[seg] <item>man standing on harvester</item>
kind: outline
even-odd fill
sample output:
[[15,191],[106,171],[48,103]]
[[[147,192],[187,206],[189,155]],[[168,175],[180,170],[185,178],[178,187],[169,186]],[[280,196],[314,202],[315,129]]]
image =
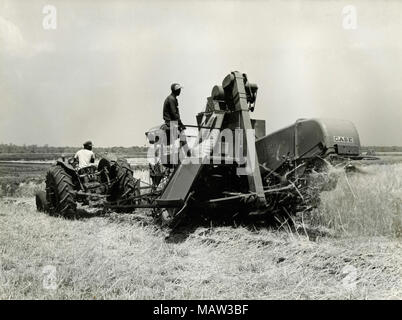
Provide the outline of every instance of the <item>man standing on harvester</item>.
[[163,106],[163,118],[168,129],[170,128],[170,122],[173,121],[177,121],[179,131],[181,131],[185,129],[185,127],[182,122],[180,116],[177,97],[178,96],[180,95],[182,86],[176,83],[175,83],[171,85],[171,93],[165,100]]

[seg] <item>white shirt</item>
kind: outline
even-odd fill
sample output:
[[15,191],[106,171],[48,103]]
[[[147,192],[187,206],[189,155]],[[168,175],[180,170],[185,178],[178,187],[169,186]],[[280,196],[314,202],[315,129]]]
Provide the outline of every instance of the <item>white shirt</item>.
[[74,158],[78,158],[79,162],[79,168],[82,168],[90,165],[94,163],[91,163],[91,159],[95,159],[95,155],[94,155],[93,151],[85,149],[81,149],[75,154]]

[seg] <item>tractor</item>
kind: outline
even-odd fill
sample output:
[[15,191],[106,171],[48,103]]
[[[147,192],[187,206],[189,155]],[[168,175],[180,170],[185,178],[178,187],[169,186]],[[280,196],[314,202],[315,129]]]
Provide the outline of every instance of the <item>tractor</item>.
[[140,181],[133,177],[133,172],[128,162],[124,159],[119,159],[112,155],[108,157],[101,158],[97,165],[93,164],[79,169],[74,158],[67,159],[63,158],[57,160],[55,164],[49,169],[46,175],[46,192],[38,192],[36,195],[36,201],[37,209],[48,213],[51,215],[60,215],[65,217],[74,216],[77,211],[77,204],[90,205],[93,207],[100,207],[105,202],[117,202],[123,200],[140,193]]

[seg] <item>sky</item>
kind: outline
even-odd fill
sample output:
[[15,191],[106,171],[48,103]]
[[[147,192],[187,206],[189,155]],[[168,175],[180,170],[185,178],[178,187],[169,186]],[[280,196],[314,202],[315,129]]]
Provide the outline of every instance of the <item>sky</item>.
[[[173,81],[185,86],[178,100],[183,123],[196,124],[195,115],[203,109],[214,85],[219,84],[228,73],[235,70],[247,73],[249,80],[259,85],[256,108],[252,117],[266,120],[267,134],[291,124],[299,118],[321,117],[347,119],[356,124],[362,145],[402,145],[402,1],[229,1],[191,1],[21,0],[0,0],[0,143],[29,144],[60,146],[78,146],[90,138],[95,146],[132,146],[146,144],[144,132],[162,123],[162,106]],[[50,20],[46,5],[56,8],[56,20]],[[48,21],[56,22],[55,29],[45,28]]]

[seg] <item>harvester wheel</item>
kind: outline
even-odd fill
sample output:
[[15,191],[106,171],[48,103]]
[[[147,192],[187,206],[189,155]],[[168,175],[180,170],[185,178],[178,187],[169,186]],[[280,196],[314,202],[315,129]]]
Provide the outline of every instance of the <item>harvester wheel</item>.
[[37,211],[42,212],[47,212],[48,210],[48,206],[46,198],[46,192],[42,191],[38,191],[35,195],[35,198]]
[[46,176],[46,198],[48,205],[48,211],[51,215],[55,215],[59,214],[63,216],[70,216],[75,214],[77,205],[74,199],[74,185],[71,177],[62,167],[58,166],[53,166],[48,172]]
[[183,218],[188,212],[188,208],[194,200],[193,196],[195,192],[193,190],[187,197],[182,207],[178,208],[165,208],[161,210],[160,210],[159,214],[157,218],[160,222],[162,226],[163,227],[167,227],[171,229],[175,229],[181,222]]
[[160,213],[160,220],[162,227],[174,227],[174,222],[178,219],[175,219],[175,216],[178,211],[176,208],[165,208],[167,209],[162,209]]

